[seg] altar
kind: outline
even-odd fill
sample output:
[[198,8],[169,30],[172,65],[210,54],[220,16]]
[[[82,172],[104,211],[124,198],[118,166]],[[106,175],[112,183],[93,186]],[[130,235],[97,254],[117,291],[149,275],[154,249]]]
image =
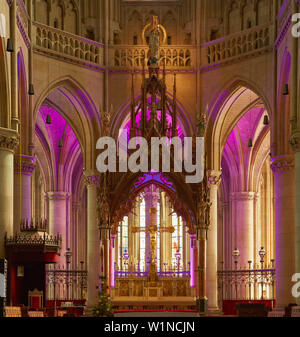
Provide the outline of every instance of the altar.
[[117,310],[194,310],[196,306],[195,288],[190,287],[190,277],[161,277],[157,283],[149,282],[148,277],[127,277],[125,278],[117,278],[116,281],[115,288],[111,289],[112,303]]

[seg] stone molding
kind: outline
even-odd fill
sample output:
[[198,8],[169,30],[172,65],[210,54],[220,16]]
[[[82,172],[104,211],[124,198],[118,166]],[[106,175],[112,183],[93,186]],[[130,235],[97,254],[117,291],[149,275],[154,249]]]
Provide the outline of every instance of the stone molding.
[[271,168],[274,174],[281,173],[285,173],[290,171],[293,169],[294,169],[295,164],[293,156],[289,155],[284,155],[272,159],[272,161]]
[[254,201],[256,197],[257,193],[253,192],[233,192],[231,195],[231,200],[234,201]]
[[47,195],[49,201],[64,201],[68,200],[71,196],[72,195],[68,192],[48,192]]
[[0,149],[2,149],[10,151],[14,153],[17,148],[19,144],[19,138],[17,132],[13,130],[2,128],[0,128]]

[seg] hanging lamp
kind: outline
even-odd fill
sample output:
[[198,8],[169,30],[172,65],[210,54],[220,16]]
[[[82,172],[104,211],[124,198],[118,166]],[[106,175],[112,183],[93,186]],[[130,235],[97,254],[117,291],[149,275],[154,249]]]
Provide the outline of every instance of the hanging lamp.
[[264,118],[264,122],[262,123],[266,126],[269,125],[269,119],[268,115],[265,115]]
[[7,43],[7,50],[6,48],[7,52],[14,52],[13,41],[11,38],[8,38]]
[[289,95],[289,85],[287,83],[284,85],[283,92],[284,97],[285,96]]

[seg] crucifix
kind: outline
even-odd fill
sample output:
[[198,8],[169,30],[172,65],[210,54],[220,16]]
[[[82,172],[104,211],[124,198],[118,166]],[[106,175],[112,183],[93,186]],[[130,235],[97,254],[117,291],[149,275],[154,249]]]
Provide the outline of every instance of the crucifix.
[[157,241],[156,234],[159,233],[165,232],[174,233],[175,229],[173,226],[158,229],[158,227],[156,224],[156,219],[157,209],[153,207],[149,209],[150,217],[150,223],[146,228],[134,227],[131,228],[133,234],[141,232],[148,233],[149,233],[150,237],[150,246],[151,258],[149,276],[150,282],[156,282],[158,277],[157,276],[156,252],[157,245],[156,242]]

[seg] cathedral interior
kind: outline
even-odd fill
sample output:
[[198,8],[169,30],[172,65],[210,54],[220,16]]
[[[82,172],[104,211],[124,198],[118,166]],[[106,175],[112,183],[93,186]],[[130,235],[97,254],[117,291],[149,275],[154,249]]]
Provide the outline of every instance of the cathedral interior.
[[[23,316],[26,308],[28,316],[92,316],[99,302],[98,292],[110,302],[115,314],[142,311],[174,311],[205,316],[229,316],[246,315],[278,317],[300,313],[300,293],[293,291],[300,271],[300,207],[300,129],[300,71],[299,38],[294,38],[292,14],[300,12],[300,0],[0,0],[0,277],[0,316]],[[184,172],[177,172],[173,164],[169,172],[151,169],[147,172],[98,172],[97,161],[101,152],[97,142],[102,137],[110,137],[119,142],[137,137],[170,139],[201,138],[204,143],[203,181],[191,185],[184,181]],[[120,130],[127,131],[126,136],[120,137]]]

